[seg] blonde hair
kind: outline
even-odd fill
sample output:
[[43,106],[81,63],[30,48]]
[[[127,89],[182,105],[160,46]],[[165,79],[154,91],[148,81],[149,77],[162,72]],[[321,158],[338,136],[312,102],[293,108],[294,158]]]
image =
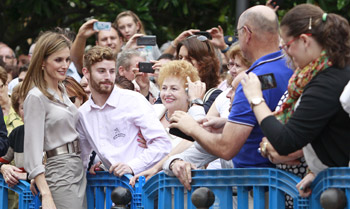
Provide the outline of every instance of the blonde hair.
[[[182,60],[175,60],[167,63],[161,67],[160,72],[158,78],[158,82],[159,86],[162,86],[163,82],[164,82],[165,78],[173,76],[182,79],[186,84],[187,82],[187,77],[189,77],[193,83],[194,82],[200,80],[200,78],[198,74],[198,71],[193,65],[186,61]],[[186,88],[186,85],[183,87]]]
[[118,21],[123,17],[129,16],[132,17],[133,20],[136,25],[139,25],[139,30],[136,32],[139,33],[146,34],[145,31],[143,24],[139,17],[133,12],[129,10],[122,12],[118,14],[114,22],[113,23],[114,27],[118,29],[117,30],[119,34],[119,36],[123,38],[124,39],[123,35],[119,32],[118,25]]
[[247,67],[249,68],[252,64],[253,63],[249,61],[244,57],[239,44],[237,43],[239,42],[237,42],[233,44],[230,48],[228,52],[228,55],[230,59],[234,59],[236,55],[237,56],[241,59],[243,64]]
[[116,59],[116,57],[113,52],[109,47],[98,46],[94,46],[85,53],[84,58],[84,67],[88,69],[89,72],[91,72],[91,66],[96,63],[105,60],[110,60],[115,61]]
[[41,35],[36,43],[36,46],[33,53],[27,74],[24,80],[20,90],[20,96],[25,99],[29,91],[35,86],[47,97],[51,100],[53,100],[53,96],[47,91],[47,84],[44,78],[44,71],[42,65],[45,60],[51,55],[65,48],[70,48],[71,43],[64,35],[54,32],[48,31]]

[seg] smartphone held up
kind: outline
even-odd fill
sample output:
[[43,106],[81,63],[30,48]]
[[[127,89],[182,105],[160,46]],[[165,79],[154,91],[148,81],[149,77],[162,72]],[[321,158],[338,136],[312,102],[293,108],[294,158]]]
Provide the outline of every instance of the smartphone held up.
[[139,72],[148,73],[154,73],[155,71],[152,67],[154,63],[148,62],[140,62],[138,63],[139,71]]
[[104,30],[109,31],[111,28],[111,22],[101,22],[97,21],[99,22],[94,22],[93,26],[93,30],[97,31],[101,31]]
[[152,35],[144,35],[146,36],[142,36],[137,39],[137,45],[140,46],[155,46],[156,44],[156,36]]
[[207,39],[211,40],[212,38],[211,34],[209,32],[203,31],[198,31],[200,32],[196,32],[193,34],[200,36],[205,36]]
[[268,73],[270,74],[259,75],[258,77],[261,83],[262,90],[270,89],[273,88],[277,87],[277,84],[273,73]]

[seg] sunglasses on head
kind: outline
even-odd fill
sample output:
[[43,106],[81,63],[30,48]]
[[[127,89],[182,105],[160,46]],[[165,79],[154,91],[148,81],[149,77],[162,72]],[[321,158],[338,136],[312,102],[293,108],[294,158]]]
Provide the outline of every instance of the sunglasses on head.
[[202,41],[200,42],[206,41],[209,39],[205,36],[201,35],[192,35],[188,37],[187,38],[187,39],[196,38],[198,39],[196,40]]
[[208,38],[206,36],[202,35],[192,35],[186,38],[188,39],[195,38],[201,42],[205,42],[207,46],[209,54],[210,52],[210,47],[208,43]]

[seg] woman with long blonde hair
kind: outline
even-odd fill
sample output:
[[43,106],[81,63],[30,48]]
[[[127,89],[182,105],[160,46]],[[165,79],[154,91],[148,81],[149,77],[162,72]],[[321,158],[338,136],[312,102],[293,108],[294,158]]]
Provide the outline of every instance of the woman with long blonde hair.
[[[24,150],[24,168],[29,174],[29,179],[34,179],[37,186],[42,196],[42,208],[58,209],[69,208],[81,209],[86,208],[85,192],[86,186],[86,181],[85,174],[79,152],[78,135],[75,124],[78,120],[78,111],[75,105],[70,101],[62,81],[66,78],[66,74],[70,61],[70,42],[64,35],[53,32],[46,32],[41,35],[36,44],[27,75],[24,80],[21,89],[21,97],[25,98],[24,105],[24,119],[25,127]],[[47,160],[45,167],[43,164],[43,152],[46,152]]]

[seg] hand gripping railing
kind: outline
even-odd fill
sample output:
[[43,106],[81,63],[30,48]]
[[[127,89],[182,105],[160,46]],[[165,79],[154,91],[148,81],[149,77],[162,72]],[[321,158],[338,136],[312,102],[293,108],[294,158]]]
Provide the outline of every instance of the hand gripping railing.
[[18,184],[11,188],[8,185],[5,181],[1,173],[0,176],[0,209],[8,209],[8,190],[11,190],[17,193],[19,198],[19,202],[18,209],[29,209],[35,208],[34,196],[32,194],[30,190],[30,185],[27,181],[20,180]]

